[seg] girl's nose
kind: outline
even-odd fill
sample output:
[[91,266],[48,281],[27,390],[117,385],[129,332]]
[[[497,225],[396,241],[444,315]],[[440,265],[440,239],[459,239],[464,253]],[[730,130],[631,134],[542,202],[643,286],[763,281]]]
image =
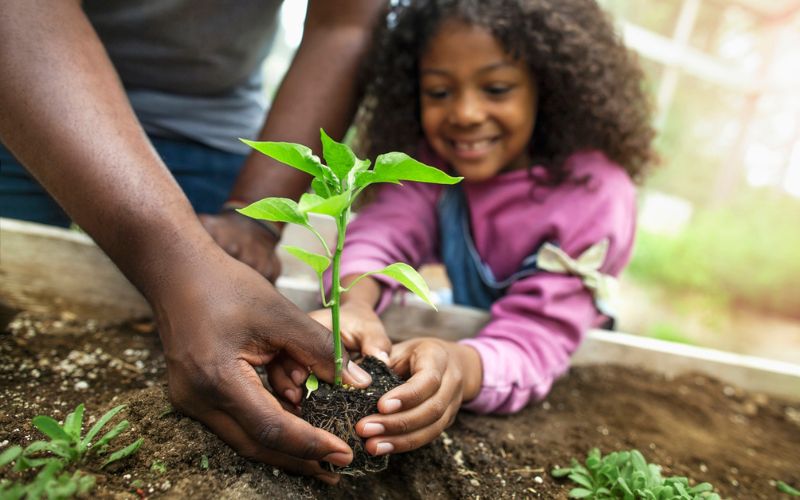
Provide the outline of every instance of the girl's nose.
[[469,92],[465,92],[460,95],[453,101],[453,105],[449,114],[450,122],[455,125],[466,126],[477,124],[484,120],[486,115],[482,105],[478,97]]

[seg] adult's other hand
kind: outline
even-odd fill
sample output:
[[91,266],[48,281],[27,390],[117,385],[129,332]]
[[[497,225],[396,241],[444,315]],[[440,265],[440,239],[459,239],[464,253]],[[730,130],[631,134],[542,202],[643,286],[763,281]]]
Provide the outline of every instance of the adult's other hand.
[[199,215],[200,221],[212,237],[228,254],[253,268],[273,283],[277,280],[281,272],[281,263],[276,253],[278,239],[265,228],[261,227],[258,222],[235,212],[229,212],[218,215]]

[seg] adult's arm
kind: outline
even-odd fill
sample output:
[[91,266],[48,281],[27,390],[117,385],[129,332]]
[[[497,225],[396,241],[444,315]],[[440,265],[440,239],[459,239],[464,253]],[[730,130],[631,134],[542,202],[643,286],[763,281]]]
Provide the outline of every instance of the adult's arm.
[[[356,110],[358,97],[357,80],[359,67],[371,41],[373,28],[385,6],[385,2],[378,0],[310,0],[308,8],[303,37],[294,59],[277,93],[260,136],[260,140],[293,142],[307,145],[320,154],[321,149],[319,129],[323,127],[331,137],[342,138]],[[262,228],[235,212],[217,216],[202,216],[203,223],[215,239],[229,254],[250,265],[274,281],[280,271],[279,264],[273,256],[275,242]],[[279,163],[259,153],[252,153],[246,161],[229,197],[233,202],[248,203],[273,196],[297,199],[308,187],[311,178],[306,174]]]
[[[243,455],[335,482],[336,477],[324,472],[317,459],[340,464],[351,461],[351,452],[345,443],[286,412],[262,385],[252,366],[267,363],[282,350],[321,376],[331,380],[333,368],[330,333],[293,306],[253,270],[225,254],[201,226],[191,206],[155,152],[131,110],[119,78],[77,0],[7,0],[0,11],[0,68],[0,139],[110,257],[152,305],[167,360],[170,397],[176,407],[205,423]],[[345,378],[356,383],[353,372],[346,370]]]

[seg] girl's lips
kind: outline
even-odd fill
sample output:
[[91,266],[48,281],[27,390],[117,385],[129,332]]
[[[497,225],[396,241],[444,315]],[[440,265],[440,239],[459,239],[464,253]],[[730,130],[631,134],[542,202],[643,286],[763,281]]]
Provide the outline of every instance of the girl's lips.
[[447,140],[455,156],[461,159],[468,160],[473,160],[480,159],[486,155],[498,140],[498,137],[483,139],[467,141],[463,140]]

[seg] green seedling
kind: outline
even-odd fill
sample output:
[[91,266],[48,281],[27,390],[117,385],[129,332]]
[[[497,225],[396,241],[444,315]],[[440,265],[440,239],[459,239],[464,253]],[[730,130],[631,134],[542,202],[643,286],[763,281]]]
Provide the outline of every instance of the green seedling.
[[800,490],[793,487],[783,481],[777,481],[776,488],[781,492],[791,496],[795,496],[800,497]]
[[151,464],[150,469],[153,472],[159,474],[163,474],[167,472],[167,468],[166,464],[162,461],[158,460],[154,460]]
[[[462,180],[420,162],[403,153],[393,151],[376,157],[374,167],[370,168],[371,161],[359,159],[347,145],[333,140],[321,129],[324,163],[306,146],[291,143],[242,141],[254,149],[276,160],[313,176],[311,184],[313,193],[304,193],[298,202],[285,198],[265,198],[239,210],[242,214],[256,219],[300,225],[311,231],[320,241],[326,254],[320,255],[295,246],[284,246],[285,250],[310,266],[319,278],[322,304],[332,310],[332,329],[334,346],[335,384],[342,385],[342,352],[340,328],[340,296],[366,276],[381,274],[397,281],[434,308],[427,284],[412,267],[404,263],[394,263],[382,269],[365,273],[345,288],[340,285],[340,261],[352,204],[365,188],[375,183],[391,183],[400,184],[402,180],[441,184],[454,184]],[[329,216],[335,220],[337,229],[337,242],[333,250],[308,221],[311,213]],[[330,297],[326,297],[322,274],[331,266],[332,281]]]
[[553,469],[550,473],[556,478],[567,477],[579,486],[570,491],[569,498],[601,499],[646,500],[719,500],[720,496],[713,492],[713,486],[705,482],[691,487],[687,478],[678,476],[662,478],[660,466],[653,464],[648,464],[642,454],[637,450],[614,452],[603,457],[596,447],[590,451],[586,460],[585,466],[572,458],[570,467]]
[[[0,467],[12,464],[15,471],[20,472],[30,469],[41,468],[33,480],[27,483],[15,482],[5,479],[0,482],[0,498],[9,499],[46,497],[50,499],[67,498],[89,492],[94,487],[95,477],[80,471],[65,471],[69,466],[84,464],[90,456],[107,454],[110,442],[130,426],[126,419],[115,426],[94,443],[92,442],[115,415],[123,409],[124,405],[117,406],[102,416],[92,427],[85,436],[81,436],[85,405],[81,404],[67,416],[63,425],[51,417],[42,415],[33,418],[32,423],[41,432],[51,439],[35,441],[23,449],[17,445],[10,447],[0,455]],[[129,445],[109,454],[101,466],[102,467],[135,453],[144,441],[140,438]]]
[[208,470],[209,468],[209,460],[207,455],[202,455],[201,458],[200,464],[200,468],[204,470]]

